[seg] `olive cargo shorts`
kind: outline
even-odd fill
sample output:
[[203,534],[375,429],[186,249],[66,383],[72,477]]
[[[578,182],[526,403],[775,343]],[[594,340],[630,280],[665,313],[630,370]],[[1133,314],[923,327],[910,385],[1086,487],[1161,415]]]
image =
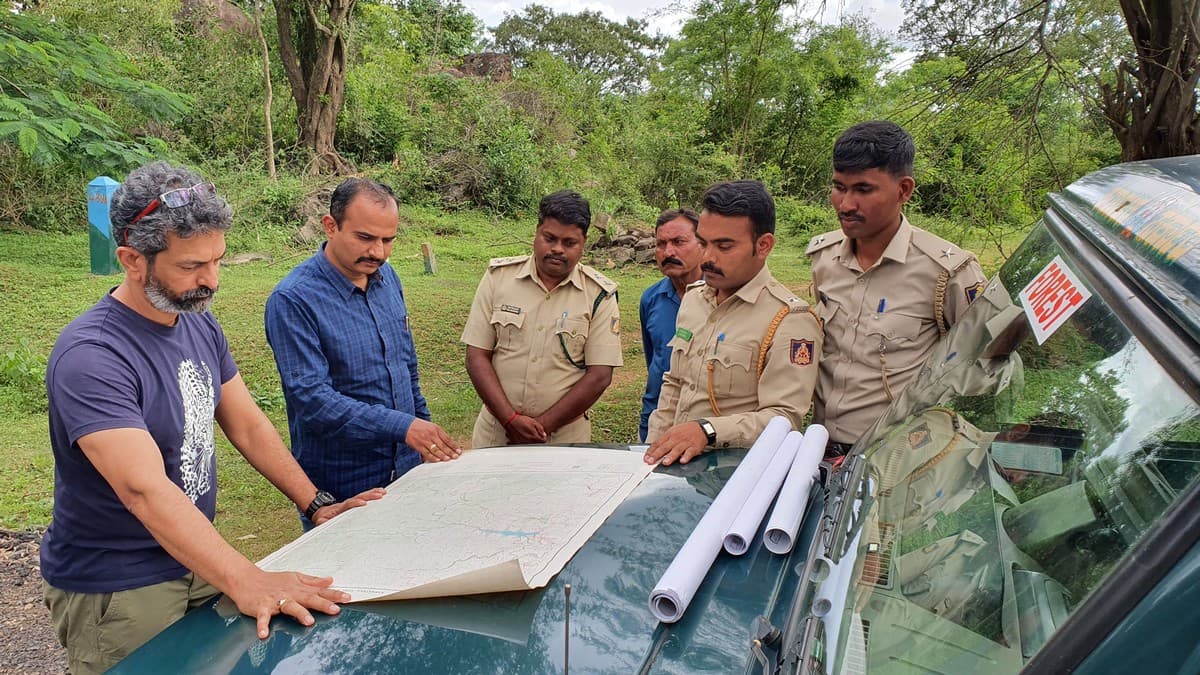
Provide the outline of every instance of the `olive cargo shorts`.
[[43,582],[44,597],[58,640],[66,648],[71,675],[103,673],[191,609],[206,602],[218,593],[217,589],[191,572],[181,578],[144,587],[111,593],[79,593],[60,590]]

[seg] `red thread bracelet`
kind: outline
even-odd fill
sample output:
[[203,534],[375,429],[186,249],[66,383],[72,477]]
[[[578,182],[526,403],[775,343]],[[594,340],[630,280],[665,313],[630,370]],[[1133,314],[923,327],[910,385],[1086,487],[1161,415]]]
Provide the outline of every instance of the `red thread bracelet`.
[[515,418],[522,414],[518,411],[514,410],[513,414],[503,423],[503,427],[507,428]]

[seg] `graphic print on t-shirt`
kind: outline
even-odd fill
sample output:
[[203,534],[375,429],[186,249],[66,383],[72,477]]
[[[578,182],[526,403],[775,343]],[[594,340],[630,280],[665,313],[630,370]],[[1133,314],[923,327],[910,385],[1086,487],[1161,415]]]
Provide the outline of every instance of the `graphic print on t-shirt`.
[[180,452],[180,471],[185,493],[194,503],[211,489],[214,452],[214,396],[211,371],[203,361],[198,366],[188,358],[179,363],[178,378],[184,416],[184,436]]

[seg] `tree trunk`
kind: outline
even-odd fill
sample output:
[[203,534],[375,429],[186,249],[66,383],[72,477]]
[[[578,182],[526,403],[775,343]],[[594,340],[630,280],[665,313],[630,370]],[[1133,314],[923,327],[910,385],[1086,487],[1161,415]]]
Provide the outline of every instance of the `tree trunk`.
[[338,153],[334,145],[337,119],[343,105],[347,53],[345,39],[356,0],[276,0],[275,4],[280,46],[280,55],[296,106],[300,145],[311,150],[312,158],[308,168],[314,173],[346,173],[354,170]]
[[1135,66],[1124,60],[1118,65],[1115,82],[1101,84],[1100,102],[1107,121],[1122,147],[1122,159],[1126,161],[1200,153],[1200,115],[1198,111],[1197,83],[1200,79],[1200,0],[1119,0],[1136,52]]
[[256,1],[254,15],[254,24],[257,37],[259,42],[263,68],[265,91],[264,110],[265,138],[268,172],[271,180],[277,180],[277,171],[274,153],[273,128],[271,111],[273,100],[273,91],[271,75],[268,44],[262,29],[262,5]]

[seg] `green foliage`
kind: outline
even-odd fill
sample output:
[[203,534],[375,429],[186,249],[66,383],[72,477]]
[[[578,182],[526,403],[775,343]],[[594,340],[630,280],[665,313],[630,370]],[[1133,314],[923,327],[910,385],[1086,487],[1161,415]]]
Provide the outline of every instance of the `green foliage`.
[[38,164],[47,165],[71,161],[91,170],[128,167],[164,150],[161,141],[147,136],[138,142],[116,120],[113,110],[122,110],[145,121],[161,121],[177,117],[185,111],[189,99],[142,78],[131,62],[101,42],[98,37],[24,14],[6,12],[0,18],[0,142],[13,145]]
[[423,98],[418,104],[420,126],[415,131],[415,139],[429,159],[430,169],[427,186],[441,194],[443,203],[449,206],[472,205],[504,213],[517,211],[540,199],[542,187],[539,181],[542,149],[534,142],[535,125],[517,108],[510,105],[495,91],[478,81],[456,78],[446,74],[420,76],[416,83]]
[[[592,12],[561,14],[535,4],[508,16],[495,30],[493,42],[516,60],[512,82],[459,76],[453,59],[480,46],[478,21],[456,0],[361,0],[346,35],[345,105],[337,119],[337,152],[350,162],[344,168],[392,183],[406,204],[479,209],[506,215],[526,213],[545,192],[564,187],[577,188],[592,200],[595,210],[644,223],[661,208],[696,204],[705,187],[718,180],[746,177],[764,180],[779,202],[781,228],[791,236],[806,237],[834,226],[827,212],[830,149],[836,136],[853,121],[881,117],[900,121],[917,137],[917,192],[910,215],[931,218],[946,237],[1004,248],[1037,217],[1044,194],[1118,157],[1118,149],[1078,90],[1079,77],[1120,46],[1119,24],[1090,0],[1071,0],[1080,21],[1100,21],[1074,37],[1064,33],[1056,68],[1044,74],[1009,68],[982,78],[974,52],[945,58],[931,49],[908,70],[880,76],[895,48],[862,16],[849,16],[836,26],[807,21],[792,0],[703,0],[694,6],[677,39],[650,36],[643,21],[614,22]],[[105,113],[117,138],[162,137],[154,152],[202,166],[234,195],[248,222],[246,246],[285,240],[306,214],[302,204],[319,184],[288,175],[309,166],[310,152],[298,143],[297,109],[287,92],[274,21],[263,24],[272,62],[277,161],[285,170],[274,188],[254,169],[265,164],[261,66],[256,39],[242,32],[221,30],[203,10],[184,17],[176,0],[130,6],[123,0],[42,0],[29,12],[54,21],[54,31],[80,31],[116,46],[131,72],[154,72],[154,82],[191,100],[190,109],[169,123],[153,119],[120,96],[89,82],[63,93],[71,101]],[[53,119],[38,116],[7,135],[0,158],[0,226],[51,229],[79,226],[83,206],[70,197],[94,173],[78,168],[89,157],[77,141],[48,166],[28,159],[49,138],[38,125]],[[103,172],[119,178],[129,164],[104,162]],[[1055,10],[1055,28],[1067,25],[1071,17]],[[0,97],[13,92],[0,81]]]
[[[153,73],[155,83],[186,96],[189,104],[183,115],[170,120],[172,124],[148,123],[117,109],[113,117],[121,127],[160,136],[168,145],[155,151],[196,162],[227,153],[242,161],[261,160],[264,125],[262,114],[263,78],[257,43],[248,34],[221,29],[203,5],[185,18],[177,1],[130,4],[122,0],[42,0],[35,9],[38,15],[54,22],[96,35],[106,44],[120,46],[120,53],[142,73]],[[277,146],[285,147],[295,142],[294,107],[281,84],[286,82],[281,65],[275,58],[272,76],[276,88],[273,110]],[[275,50],[274,23],[268,17],[262,24],[273,54]]]
[[838,225],[832,208],[827,205],[820,206],[787,197],[776,198],[777,220],[777,230],[805,243],[814,236],[821,233],[836,229]]
[[261,252],[292,244],[291,234],[305,222],[306,217],[322,214],[328,209],[328,198],[326,192],[323,199],[317,198],[322,188],[332,189],[332,185],[315,178],[280,175],[277,180],[271,180],[260,172],[240,166],[211,162],[200,166],[201,173],[214,181],[220,194],[230,203],[234,214],[234,225],[226,236],[231,252]]
[[45,231],[60,232],[82,229],[87,222],[84,186],[95,176],[84,172],[78,164],[62,162],[50,165],[36,163],[11,144],[0,143],[0,229],[18,230],[28,228]]
[[778,187],[787,193],[812,199],[827,190],[829,149],[835,136],[843,128],[856,100],[874,87],[878,71],[892,49],[862,17],[852,17],[836,27],[801,21],[788,16],[791,3],[780,0],[703,0],[682,30],[682,37],[669,45],[663,60],[662,85],[683,93],[707,108],[706,134],[737,159],[740,175],[775,174]]
[[1018,74],[947,96],[945,85],[966,76],[968,66],[956,57],[932,58],[919,59],[909,70],[890,78],[884,88],[877,114],[904,124],[914,136],[919,151],[916,168],[917,189],[913,204],[924,212],[957,223],[958,231],[948,235],[955,240],[967,232],[983,233],[993,245],[1001,246],[1016,231],[1023,231],[1044,208],[1045,193],[1061,189],[1078,176],[1112,162],[1115,144],[1104,142],[1095,125],[1085,119],[1079,101],[1068,97],[1050,97],[1044,90],[1036,110],[1028,104],[1041,85],[1024,74]]
[[625,93],[637,92],[644,85],[652,69],[654,55],[666,42],[661,36],[647,34],[647,21],[629,18],[623,23],[613,21],[594,11],[584,11],[577,14],[558,14],[543,5],[529,4],[520,13],[510,14],[493,30],[495,47],[513,58],[515,65],[526,65],[535,53],[544,52],[560,57],[586,77],[591,89]]
[[478,19],[458,0],[370,0],[359,3],[354,27],[355,35],[351,42],[364,52],[399,48],[413,57],[420,58],[461,56],[478,47],[477,34],[481,28]]
[[45,379],[47,362],[46,357],[36,352],[28,339],[22,338],[15,347],[0,355],[0,397],[9,399],[18,410],[27,413],[41,413],[47,410]]

